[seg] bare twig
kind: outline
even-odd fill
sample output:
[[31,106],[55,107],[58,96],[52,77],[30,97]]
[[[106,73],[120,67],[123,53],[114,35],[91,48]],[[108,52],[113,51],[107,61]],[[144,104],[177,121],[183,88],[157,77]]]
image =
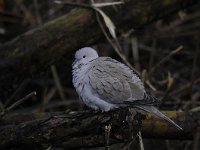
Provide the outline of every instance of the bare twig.
[[35,8],[36,18],[38,25],[41,25],[42,23],[42,19],[39,11],[39,7],[38,0],[34,0],[33,3]]
[[138,134],[139,140],[140,150],[144,150],[144,146],[142,137],[141,132],[140,130]]
[[191,86],[191,84],[194,84],[192,85],[199,83],[200,82],[200,78],[196,78],[198,79],[195,79],[193,83],[188,83],[186,85],[182,85],[181,88],[176,89],[178,90],[172,91],[170,94],[169,92],[170,96],[171,96],[175,95],[184,91],[188,90]]
[[109,144],[110,146],[109,141],[110,135],[111,125],[109,125],[107,126],[106,124],[105,129],[105,150],[110,150],[110,147]]
[[[57,87],[52,87],[50,90],[48,89],[43,90],[45,91],[42,98],[42,102],[40,106],[40,111],[43,112],[44,112],[45,109],[48,108],[48,105],[47,105],[52,98],[55,94],[57,89],[55,88]],[[53,107],[56,107],[57,106],[59,102],[62,102],[60,101],[58,102],[57,100],[56,103],[53,104]],[[63,103],[65,102],[63,100],[62,103],[64,105]]]
[[119,5],[125,3],[123,1],[119,1],[117,2],[109,2],[97,3],[93,3],[92,6],[97,7],[103,7],[108,6]]
[[174,50],[169,54],[165,57],[153,67],[151,69],[149,72],[149,74],[152,74],[155,70],[157,68],[162,64],[168,60],[169,58],[183,49],[183,46],[182,45],[180,46],[176,49]]
[[64,2],[60,0],[54,0],[54,3],[59,4],[71,6],[74,6],[84,8],[91,9],[95,10],[95,8],[100,7],[104,7],[108,6],[119,5],[125,3],[122,1],[114,2],[110,2],[98,3],[94,3],[91,5],[86,4],[82,3],[67,2],[65,0]]
[[5,110],[5,108],[1,100],[0,102],[0,113],[1,111],[0,116],[2,116],[4,114]]
[[[156,50],[157,39],[155,38],[154,37],[152,44],[152,48],[149,61],[149,69],[150,71],[150,67],[151,69],[154,61]],[[139,44],[139,46],[140,46],[140,45]]]
[[14,100],[17,95],[19,95],[19,93],[23,91],[30,82],[32,80],[28,79],[25,79],[20,85],[17,89],[5,102],[4,107],[6,107]]
[[4,116],[5,114],[5,112],[7,112],[15,108],[24,102],[31,97],[36,95],[36,94],[35,90],[34,92],[32,92],[27,95],[21,99],[11,105],[4,110],[4,112],[1,112],[1,116]]
[[58,90],[60,96],[62,100],[66,100],[66,99],[63,88],[58,75],[56,69],[54,65],[52,65],[51,68],[52,73],[54,80],[55,83]]
[[131,39],[132,53],[134,61],[134,63],[135,67],[139,70],[141,70],[141,67],[139,61],[139,53],[138,42],[136,37],[132,37]]
[[35,90],[34,92],[32,92],[27,95],[13,104],[7,108],[6,107],[6,111],[11,111],[9,110],[13,109],[21,104],[31,97],[36,95],[36,94]]

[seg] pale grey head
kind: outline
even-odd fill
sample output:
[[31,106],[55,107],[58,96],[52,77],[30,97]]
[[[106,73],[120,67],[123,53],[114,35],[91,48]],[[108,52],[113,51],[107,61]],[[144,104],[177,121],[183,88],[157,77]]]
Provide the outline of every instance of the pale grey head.
[[73,64],[73,69],[74,69],[81,66],[82,65],[84,65],[93,60],[99,57],[96,51],[93,49],[89,47],[85,47],[80,49],[75,53],[75,60]]

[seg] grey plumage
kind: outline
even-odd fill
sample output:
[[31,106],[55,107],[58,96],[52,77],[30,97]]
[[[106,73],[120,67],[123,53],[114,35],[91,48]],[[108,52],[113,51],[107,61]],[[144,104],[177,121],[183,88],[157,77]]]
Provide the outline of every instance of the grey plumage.
[[160,112],[157,108],[153,106],[161,101],[147,94],[144,88],[143,84],[140,79],[130,68],[119,62],[109,57],[99,57],[95,50],[91,48],[87,47],[88,48],[83,48],[76,52],[75,59],[73,66],[73,83],[75,87],[78,94],[85,104],[90,107],[96,110],[108,111],[116,108],[130,106],[141,109],[152,114],[169,122],[175,126],[179,129],[183,129],[173,121]]
[[143,100],[145,91],[144,92],[144,87],[141,81],[137,75],[132,72],[129,68],[115,60],[108,57],[100,57],[91,63],[91,68],[88,73],[89,78],[89,82],[93,90],[98,93],[98,96],[109,103],[119,104],[123,104],[125,100],[126,101]]

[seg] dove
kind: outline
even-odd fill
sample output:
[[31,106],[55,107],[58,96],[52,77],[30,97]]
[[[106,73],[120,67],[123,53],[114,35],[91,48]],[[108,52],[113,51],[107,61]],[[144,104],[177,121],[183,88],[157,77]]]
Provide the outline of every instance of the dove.
[[72,81],[77,93],[82,101],[89,107],[97,111],[107,112],[118,108],[129,107],[129,106],[138,109],[140,109],[146,112],[153,114],[153,115],[170,123],[180,130],[183,129],[172,120],[166,116],[155,107],[156,104],[160,102],[157,98],[151,96],[146,92],[143,84],[138,75],[126,65],[116,60],[109,57],[99,57],[96,51],[89,47],[84,47],[75,52],[75,59],[72,65]]

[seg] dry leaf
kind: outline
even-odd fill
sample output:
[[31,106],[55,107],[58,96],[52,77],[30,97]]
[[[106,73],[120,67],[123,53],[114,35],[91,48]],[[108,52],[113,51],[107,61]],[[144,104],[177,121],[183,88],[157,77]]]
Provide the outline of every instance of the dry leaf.
[[111,2],[99,3],[95,3],[91,5],[94,7],[102,7],[115,5],[124,4],[124,2],[122,1],[118,1],[120,2]]
[[96,8],[94,7],[95,10],[98,11],[103,18],[105,23],[108,28],[110,33],[113,38],[116,38],[115,27],[113,23],[109,17],[101,10],[98,8]]

